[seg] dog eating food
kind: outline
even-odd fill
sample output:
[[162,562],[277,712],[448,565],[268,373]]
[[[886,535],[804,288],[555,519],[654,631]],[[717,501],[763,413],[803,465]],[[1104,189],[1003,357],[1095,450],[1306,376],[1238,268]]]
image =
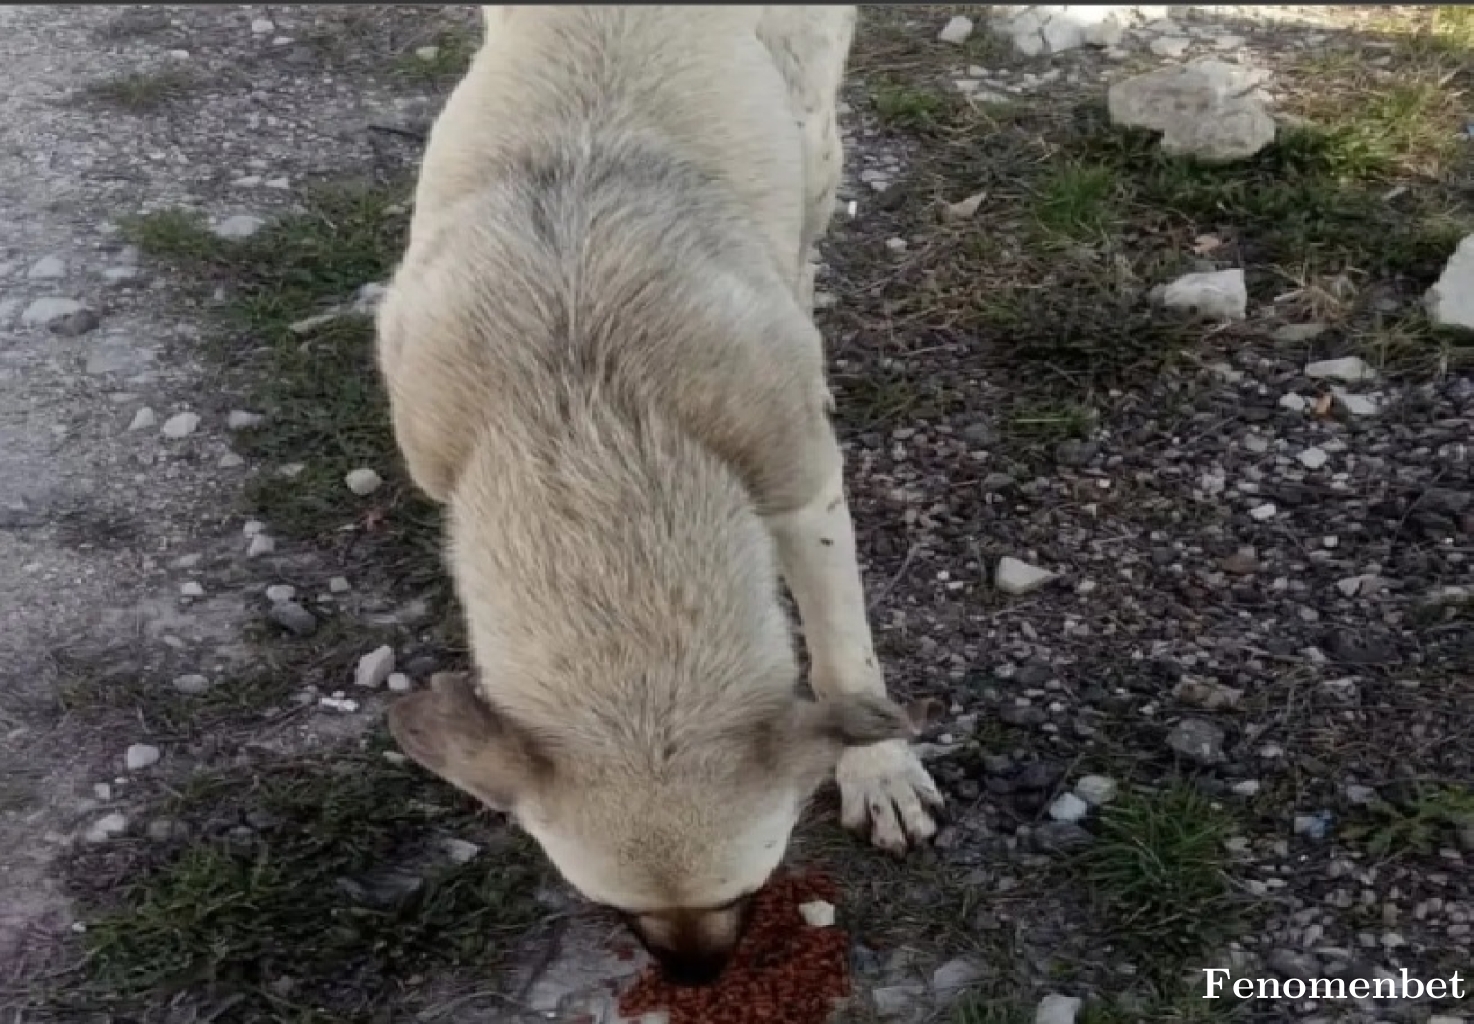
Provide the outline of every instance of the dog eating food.
[[850,995],[848,936],[835,927],[812,927],[806,923],[799,907],[817,899],[833,903],[837,895],[833,882],[813,871],[780,875],[756,895],[752,920],[730,964],[716,984],[705,988],[683,988],[670,985],[661,977],[658,966],[651,964],[618,1002],[621,1015],[632,1020],[662,1008],[669,1013],[669,1024],[824,1024],[832,1014],[835,1001]]

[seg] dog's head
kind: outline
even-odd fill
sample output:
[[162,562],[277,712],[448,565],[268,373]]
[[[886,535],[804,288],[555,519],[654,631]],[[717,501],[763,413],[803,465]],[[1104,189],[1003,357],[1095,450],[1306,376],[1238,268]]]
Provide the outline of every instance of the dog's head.
[[796,697],[735,717],[729,728],[709,730],[691,745],[671,744],[658,751],[639,744],[623,750],[582,749],[556,735],[531,731],[488,703],[468,676],[438,675],[429,689],[400,700],[389,709],[390,728],[402,749],[417,762],[494,809],[507,812],[534,837],[565,879],[589,900],[617,911],[676,984],[708,984],[718,977],[743,933],[749,901],[781,861],[807,798],[830,776],[843,749],[906,736],[910,727],[903,710],[885,698],[855,697],[818,703]]

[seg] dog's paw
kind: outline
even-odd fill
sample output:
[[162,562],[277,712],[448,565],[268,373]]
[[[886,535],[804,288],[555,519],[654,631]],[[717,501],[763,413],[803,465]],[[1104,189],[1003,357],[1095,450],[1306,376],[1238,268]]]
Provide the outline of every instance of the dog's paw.
[[851,748],[841,755],[836,774],[842,801],[842,822],[846,828],[860,830],[869,825],[871,842],[892,854],[904,854],[908,848],[931,838],[938,831],[933,812],[941,808],[945,800],[907,740],[891,740],[871,745]]

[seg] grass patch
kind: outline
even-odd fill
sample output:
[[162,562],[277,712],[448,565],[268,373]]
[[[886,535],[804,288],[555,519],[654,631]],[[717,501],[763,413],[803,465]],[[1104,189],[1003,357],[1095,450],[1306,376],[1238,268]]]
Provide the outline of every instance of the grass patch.
[[[173,839],[134,845],[121,857],[110,847],[86,851],[72,878],[85,880],[78,898],[88,910],[86,984],[64,996],[73,1006],[104,998],[115,1006],[182,995],[210,1009],[214,1021],[378,1021],[386,999],[409,997],[426,968],[473,964],[480,975],[493,977],[513,947],[545,914],[534,897],[545,868],[529,839],[494,828],[470,802],[416,768],[390,762],[375,743],[360,752],[270,768],[201,774],[159,811],[165,820],[181,823]],[[435,836],[473,839],[487,849],[464,865],[438,852]]]
[[1182,785],[1158,794],[1129,794],[1109,806],[1101,817],[1099,840],[1080,858],[1080,866],[1097,907],[1105,914],[1112,935],[1131,949],[1151,952],[1150,963],[1170,974],[1182,963],[1202,953],[1228,922],[1230,907],[1224,843],[1231,831],[1228,817],[1193,789]]
[[430,86],[443,86],[453,82],[465,74],[476,51],[476,40],[468,33],[447,31],[438,34],[432,42],[418,46],[399,57],[394,66],[395,77]]
[[[387,399],[375,364],[372,319],[366,310],[356,311],[350,300],[364,284],[385,280],[399,257],[407,224],[407,188],[346,185],[317,188],[306,197],[305,208],[240,241],[226,241],[212,234],[203,220],[179,211],[164,211],[124,223],[125,232],[144,254],[168,264],[203,287],[223,286],[227,297],[216,355],[227,368],[250,362],[251,404],[272,417],[266,430],[243,432],[236,441],[242,452],[264,464],[247,489],[252,510],[279,533],[341,547],[368,539],[401,578],[418,585],[440,582],[438,511],[410,483],[400,464],[389,421]],[[387,483],[368,500],[352,497],[342,482],[348,470],[371,465]],[[301,465],[297,475],[283,475],[282,466]]]
[[84,87],[81,94],[83,98],[104,103],[130,113],[139,114],[156,111],[186,94],[196,83],[191,75],[180,69],[164,69],[153,72],[135,72],[93,82]]
[[1041,228],[1049,235],[1077,241],[1093,241],[1108,233],[1118,220],[1116,200],[1121,187],[1115,170],[1107,165],[1066,164],[1046,177],[1034,198],[1034,215]]
[[1474,830],[1474,790],[1462,785],[1415,784],[1395,801],[1379,801],[1371,807],[1372,821],[1346,826],[1346,835],[1363,843],[1368,853],[1379,858],[1412,854],[1427,855],[1444,845],[1453,845],[1459,832]]
[[944,120],[953,103],[933,88],[918,86],[896,81],[883,80],[875,84],[872,93],[872,101],[877,117],[887,128],[920,131],[935,128]]

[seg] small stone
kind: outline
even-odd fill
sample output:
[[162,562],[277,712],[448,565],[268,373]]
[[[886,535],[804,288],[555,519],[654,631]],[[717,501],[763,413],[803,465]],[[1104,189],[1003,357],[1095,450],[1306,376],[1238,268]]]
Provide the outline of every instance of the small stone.
[[351,585],[345,577],[339,576],[331,578],[328,582],[328,588],[331,593],[336,594],[346,593],[351,589]]
[[1181,36],[1159,36],[1152,39],[1149,45],[1149,49],[1154,55],[1174,59],[1184,56],[1192,44],[1192,39]]
[[163,423],[161,431],[164,437],[175,440],[182,439],[195,432],[200,422],[200,416],[193,412],[186,411],[175,414]]
[[1376,400],[1368,396],[1353,394],[1333,386],[1332,391],[1337,402],[1348,414],[1354,417],[1363,417],[1375,415],[1380,411],[1380,405]]
[[1266,502],[1251,508],[1248,513],[1251,518],[1257,521],[1263,522],[1273,518],[1277,513],[1277,506],[1271,502]]
[[30,327],[49,327],[85,310],[86,306],[74,299],[52,296],[35,299],[21,313],[21,324]]
[[142,407],[136,411],[129,425],[128,430],[133,431],[152,428],[158,421],[155,413],[150,407]]
[[1283,978],[1293,978],[1309,979],[1321,976],[1320,966],[1315,956],[1286,949],[1275,949],[1270,952],[1265,960],[1266,966],[1276,974]]
[[417,58],[428,63],[434,61],[439,57],[440,49],[438,46],[430,45],[417,48],[414,52]]
[[1074,793],[1091,806],[1100,806],[1110,802],[1118,792],[1118,784],[1110,777],[1099,775],[1087,775],[1075,782]]
[[1236,707],[1243,696],[1243,690],[1208,680],[1198,679],[1185,679],[1174,685],[1173,696],[1182,702],[1209,710],[1215,710]]
[[999,562],[995,575],[995,585],[1001,591],[1012,596],[1020,596],[1033,592],[1056,578],[1057,574],[1005,555]]
[[266,529],[266,525],[257,519],[248,520],[243,524],[242,531],[247,538],[263,533]]
[[106,802],[112,800],[112,788],[110,784],[104,782],[94,784],[93,788],[93,792],[96,799]]
[[1375,370],[1359,357],[1352,356],[1343,358],[1317,361],[1307,364],[1304,369],[1305,375],[1313,379],[1330,379],[1348,383],[1376,380],[1377,374]]
[[192,598],[199,598],[204,596],[205,592],[203,587],[198,581],[187,581],[181,585],[180,590],[181,596]]
[[210,687],[210,683],[207,677],[197,674],[187,674],[175,678],[172,685],[177,692],[188,695],[197,695],[206,692]]
[[908,242],[903,238],[897,237],[893,237],[886,240],[885,244],[887,248],[894,252],[904,252],[908,247]]
[[1200,719],[1188,718],[1180,721],[1172,728],[1167,737],[1167,745],[1177,753],[1200,765],[1209,766],[1220,763],[1223,759],[1223,747],[1226,737],[1223,729],[1214,723]]
[[1293,412],[1304,412],[1310,403],[1306,398],[1296,393],[1293,392],[1282,395],[1278,401],[1279,406]]
[[1089,845],[1093,840],[1092,834],[1077,823],[1054,821],[1046,821],[1034,828],[1030,841],[1036,849],[1045,853],[1064,853],[1076,850]]
[[123,284],[137,280],[143,275],[137,266],[116,266],[105,268],[102,272],[103,279],[111,284]]
[[27,273],[27,278],[31,280],[54,280],[64,278],[67,274],[67,266],[65,261],[57,256],[49,255],[40,259],[30,267]]
[[228,429],[235,431],[254,429],[262,425],[265,421],[265,416],[261,414],[243,410],[234,410],[228,413],[227,422]]
[[1233,784],[1229,790],[1236,795],[1247,797],[1251,797],[1257,795],[1260,791],[1263,785],[1257,780],[1244,780]]
[[319,706],[348,713],[356,712],[359,707],[358,701],[334,695],[322,697],[318,700]]
[[1358,576],[1354,577],[1344,578],[1336,582],[1336,588],[1344,597],[1349,598],[1353,597],[1360,591],[1362,584],[1362,577]]
[[310,612],[297,602],[288,600],[277,603],[270,608],[268,615],[272,622],[298,637],[306,637],[312,635],[318,627],[318,622]]
[[52,321],[47,325],[53,333],[65,337],[78,337],[97,329],[100,325],[100,319],[94,311],[86,308],[82,308],[74,311],[58,319]]
[[938,41],[954,45],[961,45],[971,36],[974,30],[974,22],[969,18],[960,15],[950,18],[938,34]]
[[1243,271],[1240,267],[1226,270],[1186,274],[1166,286],[1160,294],[1160,303],[1167,308],[1193,313],[1207,319],[1221,321],[1243,320],[1247,314],[1247,293]]
[[880,1020],[887,1021],[908,1018],[912,1016],[927,994],[925,986],[912,984],[881,987],[873,990],[871,996],[876,1015]]
[[275,24],[269,19],[262,18],[252,20],[249,27],[253,35],[267,35],[273,33],[276,28]]
[[945,204],[942,209],[943,220],[955,222],[970,220],[976,213],[985,197],[985,193],[980,192],[954,203]]
[[1372,803],[1377,797],[1376,790],[1368,786],[1353,784],[1347,784],[1344,788],[1344,792],[1349,802],[1358,805],[1366,805]]
[[982,966],[974,961],[963,958],[956,958],[941,965],[933,972],[931,982],[933,991],[939,994],[954,994],[982,980],[987,975]]
[[1034,1024],[1073,1024],[1083,1004],[1081,998],[1050,993],[1042,998],[1035,1012]]
[[259,557],[274,552],[276,544],[273,538],[264,533],[258,533],[250,537],[246,553],[248,558]]
[[156,842],[166,842],[176,839],[185,838],[188,834],[188,829],[183,822],[169,818],[161,818],[150,821],[146,827],[146,833],[149,839]]
[[396,672],[390,674],[387,679],[387,687],[392,692],[401,693],[410,692],[413,688],[413,681],[407,674]]
[[826,901],[818,900],[801,904],[798,908],[800,915],[809,927],[820,928],[825,928],[833,926],[835,922],[835,907]]
[[361,657],[355,673],[355,685],[366,688],[377,688],[384,685],[394,670],[395,656],[392,646],[384,645]]
[[1252,552],[1240,550],[1226,557],[1220,562],[1220,566],[1224,572],[1236,575],[1252,575],[1258,570],[1259,566],[1258,560]]
[[370,468],[360,468],[350,471],[345,478],[345,484],[352,493],[359,496],[367,496],[377,490],[382,484],[382,479],[377,472]]
[[1311,447],[1299,453],[1296,458],[1306,468],[1312,470],[1320,469],[1327,463],[1329,456],[1323,449],[1316,447]]
[[127,819],[123,814],[115,812],[104,816],[92,824],[85,832],[84,839],[90,843],[101,843],[122,835],[126,832],[128,825]]
[[226,469],[230,469],[237,468],[244,465],[245,459],[237,453],[231,452],[227,452],[219,459],[218,464],[219,468]]
[[133,744],[126,749],[124,758],[125,766],[128,771],[139,771],[154,765],[161,759],[161,751],[155,746],[147,744]]
[[296,588],[290,585],[282,584],[277,584],[266,587],[264,594],[270,603],[279,603],[293,600],[296,595]]
[[1293,324],[1285,325],[1275,330],[1271,335],[1271,340],[1277,343],[1290,344],[1301,344],[1310,341],[1324,333],[1329,327],[1323,323],[1313,322],[1304,324]]
[[1088,813],[1090,805],[1080,797],[1073,793],[1067,792],[1058,796],[1050,805],[1048,809],[1049,816],[1056,821],[1071,823],[1076,823],[1083,819]]
[[481,849],[477,844],[454,837],[446,837],[441,840],[441,848],[446,855],[454,864],[467,864],[481,853]]
[[1437,326],[1474,330],[1474,233],[1462,239],[1444,268],[1438,280],[1425,294],[1424,303],[1431,321]]
[[247,239],[259,232],[265,225],[265,221],[261,218],[249,215],[235,215],[216,224],[212,229],[212,233],[221,239],[236,241]]

